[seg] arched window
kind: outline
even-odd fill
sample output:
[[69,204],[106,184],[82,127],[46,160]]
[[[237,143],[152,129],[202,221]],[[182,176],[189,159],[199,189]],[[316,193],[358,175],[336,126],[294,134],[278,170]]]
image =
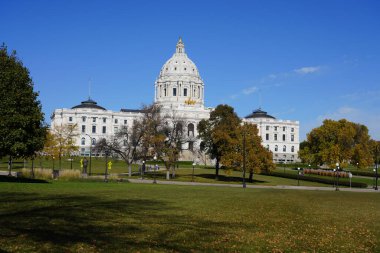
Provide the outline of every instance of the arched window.
[[83,136],[81,140],[81,145],[85,145],[85,138]]
[[96,145],[96,139],[94,137],[92,140],[92,145]]
[[176,131],[177,135],[182,135],[183,131],[183,127],[181,123],[177,123],[176,126]]
[[291,146],[291,152],[294,152],[294,146]]
[[190,123],[189,125],[188,123],[188,136],[190,137],[194,137],[194,124]]
[[283,148],[283,152],[286,152],[286,145],[284,145]]
[[278,145],[275,145],[275,151],[278,151]]

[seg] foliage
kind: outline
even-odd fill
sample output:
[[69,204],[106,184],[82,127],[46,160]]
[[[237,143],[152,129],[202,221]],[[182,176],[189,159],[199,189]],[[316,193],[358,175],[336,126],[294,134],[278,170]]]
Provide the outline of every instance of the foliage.
[[216,179],[218,176],[220,163],[223,155],[227,152],[234,143],[236,143],[236,130],[239,125],[241,121],[237,115],[232,107],[228,105],[218,105],[210,114],[210,118],[207,120],[202,120],[198,123],[197,128],[201,142],[201,150],[209,154],[211,158],[216,160]]
[[[230,134],[231,140],[229,140],[229,146],[224,148],[221,160],[222,164],[227,167],[236,169],[241,170],[245,166],[249,173],[249,180],[252,182],[253,173],[259,173],[262,171],[269,172],[275,169],[273,161],[272,153],[266,149],[261,145],[261,139],[258,134],[258,130],[256,126],[251,124],[244,123],[243,125],[239,125],[235,130],[236,133]],[[244,156],[244,151],[245,153],[245,159]]]
[[35,152],[42,150],[46,134],[46,128],[43,124],[44,117],[41,109],[41,105],[38,99],[38,93],[33,91],[33,83],[28,70],[17,57],[15,51],[8,55],[7,47],[4,45],[0,47],[0,139],[0,157],[6,156],[10,156],[10,159],[20,157],[29,157],[34,156]]
[[49,133],[47,133],[44,150],[46,155],[53,158],[58,157],[59,161],[59,167],[61,170],[61,161],[63,156],[70,156],[78,151],[79,147],[75,143],[75,139],[78,135],[77,124],[63,124],[59,125],[54,125]]
[[300,158],[305,162],[322,165],[325,164],[331,167],[335,167],[335,163],[340,163],[341,167],[345,167],[350,163],[356,165],[360,168],[364,168],[367,167],[373,163],[373,161],[370,150],[370,139],[367,127],[363,125],[351,122],[344,119],[338,121],[330,120],[325,120],[322,126],[313,129],[307,136],[307,140],[301,145],[301,149],[299,153]]

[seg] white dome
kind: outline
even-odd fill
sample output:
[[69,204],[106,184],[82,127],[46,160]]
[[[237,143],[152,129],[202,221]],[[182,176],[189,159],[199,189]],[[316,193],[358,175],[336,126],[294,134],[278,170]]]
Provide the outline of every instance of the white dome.
[[204,85],[196,66],[188,57],[185,51],[184,45],[181,38],[180,38],[176,46],[176,50],[174,54],[163,66],[155,83],[155,102],[163,105],[181,107],[203,107],[204,103]]
[[159,79],[165,79],[174,80],[174,79],[178,81],[182,79],[184,80],[195,79],[194,81],[198,81],[201,80],[198,70],[196,66],[193,62],[187,55],[185,51],[184,45],[181,38],[180,38],[178,42],[176,47],[176,51],[173,55],[162,67],[160,72]]

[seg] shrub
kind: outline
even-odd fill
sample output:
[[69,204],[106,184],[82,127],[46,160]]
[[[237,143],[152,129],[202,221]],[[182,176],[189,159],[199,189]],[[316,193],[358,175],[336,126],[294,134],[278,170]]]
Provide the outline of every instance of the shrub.
[[59,173],[58,179],[63,180],[77,179],[81,177],[81,173],[80,170],[62,169],[64,170],[60,170]]
[[[34,178],[39,179],[43,179],[47,180],[52,179],[52,171],[51,169],[47,169],[35,168],[34,171]],[[31,178],[32,177],[31,173],[31,169],[28,169],[24,168],[20,171],[22,172],[22,176],[25,177]]]

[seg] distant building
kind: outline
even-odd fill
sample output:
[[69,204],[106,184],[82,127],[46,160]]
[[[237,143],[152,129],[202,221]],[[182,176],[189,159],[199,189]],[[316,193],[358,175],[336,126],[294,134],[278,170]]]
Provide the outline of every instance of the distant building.
[[259,134],[262,139],[262,145],[273,153],[273,158],[274,162],[279,163],[290,163],[298,161],[299,141],[299,121],[283,120],[279,120],[272,116],[267,114],[267,112],[258,109],[244,118],[243,117],[243,121],[249,123],[257,125]]
[[[197,126],[198,122],[203,119],[208,119],[213,108],[205,107],[204,102],[204,84],[196,66],[186,54],[184,44],[180,38],[176,46],[176,50],[172,57],[164,64],[155,83],[155,91],[154,102],[162,107],[162,111],[164,115],[171,114],[178,118],[184,122],[184,130],[187,135],[187,141],[184,145],[181,160],[202,160],[201,155],[197,152],[193,152],[199,150],[200,140],[198,139]],[[80,147],[80,155],[85,156],[89,155],[91,146],[95,145],[98,140],[102,138],[109,138],[115,134],[122,126],[132,126],[133,120],[142,116],[141,110],[131,109],[122,109],[119,111],[111,111],[99,105],[90,98],[80,104],[69,109],[64,108],[55,110],[51,117],[51,127],[53,128],[58,125],[63,124],[78,124],[79,135],[75,143]],[[259,109],[242,120],[247,122],[257,124],[261,136],[263,140],[263,145],[273,152],[275,162],[291,162],[297,160],[297,154],[299,147],[299,123],[295,121],[285,121],[277,120]]]

